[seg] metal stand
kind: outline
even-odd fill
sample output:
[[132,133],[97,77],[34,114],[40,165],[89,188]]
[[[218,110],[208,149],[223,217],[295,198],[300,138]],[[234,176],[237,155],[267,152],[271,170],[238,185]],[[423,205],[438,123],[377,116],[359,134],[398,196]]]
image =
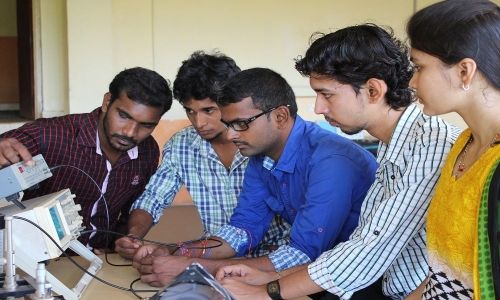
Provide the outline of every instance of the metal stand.
[[20,297],[26,295],[31,294],[35,292],[35,288],[29,284],[26,280],[21,280],[17,279],[15,271],[16,267],[14,257],[14,249],[12,239],[12,216],[5,216],[4,219],[5,223],[4,236],[4,253],[5,267],[4,265],[5,275],[0,276],[0,280],[2,284],[2,288],[0,288],[0,299],[4,299],[12,297]]
[[[78,300],[93,278],[93,277],[85,273],[83,275],[73,288],[68,287],[48,271],[46,273],[46,281],[52,285],[52,290],[56,293],[63,296],[67,300]],[[69,248],[84,258],[91,263],[87,270],[89,272],[94,275],[102,268],[102,260],[82,244],[76,240],[71,240]],[[34,278],[36,277],[37,262],[33,260],[29,253],[24,252],[24,249],[17,249],[17,266]]]
[[[12,297],[22,297],[22,296],[35,293],[36,289],[33,287],[35,283],[32,279],[37,277],[37,267],[39,263],[32,253],[28,252],[34,249],[28,249],[19,245],[15,248],[12,232],[12,216],[5,216],[4,245],[5,276],[2,282],[2,288],[0,288],[0,299],[9,299]],[[46,282],[52,286],[52,290],[56,293],[63,296],[67,300],[78,300],[93,278],[90,274],[84,273],[74,288],[69,288],[47,270],[46,275]],[[102,267],[102,260],[77,240],[74,239],[69,242],[69,248],[84,258],[91,263],[87,270],[90,273],[95,275]],[[19,280],[16,276],[16,266],[32,277],[25,280]],[[17,255],[14,261],[14,254]]]

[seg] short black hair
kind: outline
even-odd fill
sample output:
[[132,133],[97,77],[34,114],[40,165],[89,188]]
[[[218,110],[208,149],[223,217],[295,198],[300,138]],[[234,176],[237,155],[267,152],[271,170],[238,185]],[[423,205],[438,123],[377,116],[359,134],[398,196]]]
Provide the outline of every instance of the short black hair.
[[438,58],[447,65],[453,65],[465,58],[470,58],[475,61],[480,72],[498,89],[500,88],[500,9],[498,5],[490,1],[478,0],[454,0],[439,2],[422,9],[411,17],[406,27],[411,47],[429,54]]
[[295,95],[291,87],[281,75],[274,71],[266,68],[252,68],[240,72],[229,79],[219,95],[217,102],[220,106],[226,106],[232,103],[237,103],[250,96],[255,107],[264,111],[281,105],[288,106],[291,117],[295,119],[297,112],[297,107]]
[[174,96],[181,104],[191,99],[200,100],[209,98],[215,101],[220,89],[228,78],[241,71],[232,58],[218,52],[211,54],[207,54],[202,51],[195,51],[188,59],[184,61],[180,67],[173,85],[173,92]]
[[313,73],[326,76],[345,84],[351,85],[357,94],[361,87],[371,78],[376,78],[384,81],[388,87],[386,95],[387,104],[392,108],[397,109],[406,107],[414,101],[413,92],[409,86],[409,82],[413,74],[413,70],[408,55],[408,48],[400,41],[394,37],[392,29],[385,30],[374,24],[368,23],[344,28],[328,34],[315,33],[311,37],[312,43],[304,57],[297,57],[295,67],[302,75],[309,76]]
[[155,71],[140,67],[135,67],[133,68],[125,69],[116,75],[109,86],[109,92],[111,95],[111,99],[110,103],[119,98],[122,93],[126,94],[128,98],[135,102],[149,106],[157,107],[161,108],[163,114],[170,109],[172,104],[172,93],[170,89],[168,81],[156,72]]

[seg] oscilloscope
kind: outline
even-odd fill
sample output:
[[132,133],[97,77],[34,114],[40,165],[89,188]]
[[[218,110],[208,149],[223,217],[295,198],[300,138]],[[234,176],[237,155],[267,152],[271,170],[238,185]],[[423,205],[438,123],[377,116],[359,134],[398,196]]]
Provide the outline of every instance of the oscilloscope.
[[[52,175],[45,161],[41,155],[33,157],[35,164],[31,166],[25,166],[22,162],[0,169],[0,196],[14,203],[0,208],[0,214],[5,222],[5,229],[0,231],[0,242],[3,241],[3,251],[5,262],[5,282],[11,282],[7,290],[16,289],[15,272],[16,266],[34,278],[36,274],[38,263],[59,257],[63,251],[70,249],[91,263],[87,270],[90,274],[96,274],[102,265],[102,260],[77,240],[82,229],[83,219],[78,213],[82,208],[74,202],[75,196],[68,189],[24,201],[18,202],[18,194]],[[94,277],[86,273],[81,277],[75,287],[69,288],[49,272],[46,273],[46,281],[52,285],[53,291],[69,300],[77,300]]]

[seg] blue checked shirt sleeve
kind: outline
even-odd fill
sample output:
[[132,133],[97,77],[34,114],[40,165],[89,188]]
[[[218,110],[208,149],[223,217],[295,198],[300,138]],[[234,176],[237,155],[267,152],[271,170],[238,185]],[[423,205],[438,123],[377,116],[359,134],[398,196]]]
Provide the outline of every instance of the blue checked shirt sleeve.
[[279,247],[276,251],[269,253],[269,258],[273,265],[276,271],[279,272],[292,267],[299,265],[310,263],[311,261],[308,256],[301,251],[293,247],[286,245]]
[[231,225],[223,225],[218,231],[215,236],[219,237],[225,240],[231,247],[236,253],[241,247],[245,247],[248,243],[248,236],[245,230],[235,227]]
[[[299,265],[311,262],[308,256],[299,250],[287,245],[283,245],[273,252],[269,254],[269,258],[277,272],[280,271]],[[245,230],[229,225],[223,225],[215,235],[223,239],[237,252],[237,249],[248,246],[248,236]]]
[[165,208],[170,205],[174,197],[179,190],[182,184],[177,168],[179,164],[177,160],[177,153],[175,153],[175,139],[171,139],[165,146],[163,152],[163,159],[160,166],[150,179],[143,193],[132,205],[131,210],[140,209],[144,210],[151,214],[154,223],[158,222]]

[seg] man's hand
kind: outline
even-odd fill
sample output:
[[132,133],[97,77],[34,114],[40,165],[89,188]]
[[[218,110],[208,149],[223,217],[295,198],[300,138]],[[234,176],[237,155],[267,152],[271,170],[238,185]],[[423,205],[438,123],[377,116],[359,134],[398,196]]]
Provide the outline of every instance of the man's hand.
[[34,164],[31,154],[25,146],[15,138],[5,138],[0,140],[0,167],[4,167],[16,163],[20,161],[25,161],[26,165],[30,166]]
[[239,281],[234,278],[226,278],[221,281],[224,288],[225,288],[238,300],[269,300],[270,298],[267,293],[266,286],[264,285],[249,285]]
[[146,257],[151,255],[154,251],[161,248],[160,246],[156,245],[149,244],[141,247],[137,250],[133,257],[133,264],[132,262],[133,267],[137,269],[140,273],[141,261],[142,259]]
[[[162,287],[169,283],[171,280],[187,268],[191,263],[191,258],[180,256],[171,256],[167,248],[159,247],[151,252],[151,249],[145,250],[144,246],[139,249],[134,257],[134,265],[141,275],[141,281],[150,284],[151,286]],[[148,255],[144,256],[145,253],[149,253]]]
[[217,280],[221,281],[225,278],[231,277],[233,279],[247,284],[254,285],[262,285],[279,278],[278,272],[267,272],[252,268],[246,265],[240,264],[235,265],[230,265],[222,267],[217,271],[216,276]]
[[115,250],[118,254],[124,258],[131,259],[133,258],[137,250],[142,246],[142,242],[136,238],[132,237],[134,236],[128,235],[130,236],[125,236],[115,241]]

